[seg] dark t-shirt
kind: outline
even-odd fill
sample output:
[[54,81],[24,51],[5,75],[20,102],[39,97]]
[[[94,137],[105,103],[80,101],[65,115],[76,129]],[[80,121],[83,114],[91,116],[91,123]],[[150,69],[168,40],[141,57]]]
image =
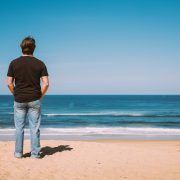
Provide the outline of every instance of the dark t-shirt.
[[7,76],[14,77],[15,81],[14,95],[16,103],[17,102],[21,102],[19,103],[25,102],[29,102],[37,100],[41,97],[41,93],[40,78],[44,76],[48,76],[47,68],[46,67],[44,63],[36,58],[31,56],[22,56],[14,60],[10,63],[8,71]]

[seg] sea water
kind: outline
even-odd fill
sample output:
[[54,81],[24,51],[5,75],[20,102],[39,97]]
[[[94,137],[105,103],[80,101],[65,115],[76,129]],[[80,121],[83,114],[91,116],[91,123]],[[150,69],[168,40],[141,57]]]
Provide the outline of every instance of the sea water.
[[[52,138],[70,137],[71,139],[77,137],[81,139],[86,137],[101,138],[127,138],[156,139],[160,138],[167,139],[180,139],[180,96],[176,95],[47,95],[42,101],[42,103],[41,137]],[[13,96],[1,96],[0,97],[0,137],[6,138],[11,136],[14,137],[13,103]],[[25,134],[28,134],[28,121],[27,119]]]

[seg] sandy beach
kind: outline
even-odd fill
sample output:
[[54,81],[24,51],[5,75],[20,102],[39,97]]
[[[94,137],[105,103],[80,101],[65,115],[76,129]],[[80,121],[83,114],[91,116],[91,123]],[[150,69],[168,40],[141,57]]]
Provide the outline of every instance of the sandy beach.
[[52,140],[45,140],[41,141],[42,151],[42,159],[34,159],[30,158],[29,149],[30,151],[30,141],[26,139],[25,144],[24,155],[25,157],[21,159],[17,159],[13,157],[14,141],[0,141],[0,180],[7,180],[12,179],[16,180],[25,179],[39,180],[43,179],[74,180],[82,180],[86,179],[99,180],[116,180],[127,179],[134,180],[138,179],[155,180],[180,180],[180,141],[174,140],[175,141],[159,140],[154,141],[146,140],[107,140],[85,141],[74,141]]

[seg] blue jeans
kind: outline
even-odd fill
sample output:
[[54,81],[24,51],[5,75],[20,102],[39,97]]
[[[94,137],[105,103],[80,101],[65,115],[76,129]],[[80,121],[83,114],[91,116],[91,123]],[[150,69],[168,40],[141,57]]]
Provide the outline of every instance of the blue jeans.
[[25,125],[26,121],[26,117],[28,118],[29,122],[30,133],[31,143],[31,157],[37,157],[39,156],[40,148],[40,130],[39,130],[41,118],[41,101],[39,100],[35,100],[37,101],[34,101],[26,103],[22,103],[14,102],[14,119],[16,131],[16,137],[15,152],[15,156],[18,157],[22,157],[23,153],[24,132]]

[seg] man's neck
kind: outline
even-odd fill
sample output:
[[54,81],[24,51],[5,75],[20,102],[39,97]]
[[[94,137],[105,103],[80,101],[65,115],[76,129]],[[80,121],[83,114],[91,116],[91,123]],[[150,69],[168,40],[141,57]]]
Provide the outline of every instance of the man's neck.
[[24,54],[21,56],[28,56],[33,57],[33,55]]

